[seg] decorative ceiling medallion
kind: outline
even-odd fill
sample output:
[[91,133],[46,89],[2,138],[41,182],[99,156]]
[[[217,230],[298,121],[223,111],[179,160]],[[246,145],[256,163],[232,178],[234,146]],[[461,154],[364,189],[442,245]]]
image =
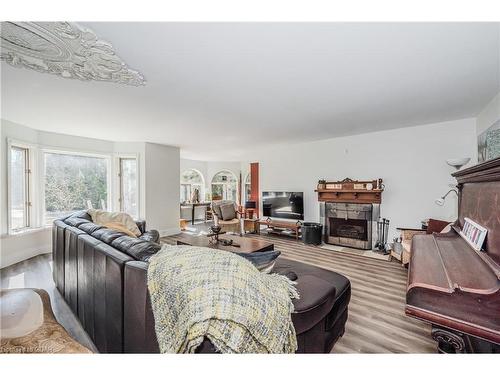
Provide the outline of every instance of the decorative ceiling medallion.
[[99,39],[93,31],[70,22],[1,22],[1,53],[0,58],[15,67],[23,67],[35,70],[39,72],[55,74],[64,77],[87,81],[91,80],[113,82],[130,85],[138,86],[146,84],[142,74],[129,68],[115,53],[112,45],[108,42]]

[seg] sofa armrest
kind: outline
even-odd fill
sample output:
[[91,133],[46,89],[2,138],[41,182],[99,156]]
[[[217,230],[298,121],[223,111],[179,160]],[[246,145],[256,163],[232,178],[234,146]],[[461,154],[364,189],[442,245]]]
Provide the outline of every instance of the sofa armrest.
[[159,244],[160,235],[158,231],[153,229],[153,230],[146,231],[142,233],[142,235],[137,238],[139,238],[147,241],[154,242]]
[[142,234],[144,234],[146,231],[146,221],[144,220],[140,220],[136,221],[136,224]]
[[147,273],[148,263],[140,261],[130,261],[125,264],[124,277],[124,303],[123,307],[124,311],[124,353],[159,353],[159,348],[155,331],[155,326],[151,303],[147,285]]

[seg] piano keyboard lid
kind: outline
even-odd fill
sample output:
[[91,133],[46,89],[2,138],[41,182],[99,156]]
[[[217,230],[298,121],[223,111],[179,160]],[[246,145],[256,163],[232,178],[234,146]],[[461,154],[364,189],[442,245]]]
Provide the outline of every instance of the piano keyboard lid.
[[473,250],[457,233],[453,232],[446,234],[420,235],[414,237],[412,247],[412,261],[410,266],[412,270],[409,281],[408,290],[417,287],[427,288],[450,294],[459,291],[484,295],[496,293],[500,288],[500,282],[496,274],[479,253]]

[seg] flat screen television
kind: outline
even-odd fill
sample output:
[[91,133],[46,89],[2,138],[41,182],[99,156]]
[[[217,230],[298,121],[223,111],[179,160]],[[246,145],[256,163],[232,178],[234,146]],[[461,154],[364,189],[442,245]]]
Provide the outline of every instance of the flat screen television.
[[263,216],[278,218],[298,220],[304,220],[303,197],[303,192],[262,192]]

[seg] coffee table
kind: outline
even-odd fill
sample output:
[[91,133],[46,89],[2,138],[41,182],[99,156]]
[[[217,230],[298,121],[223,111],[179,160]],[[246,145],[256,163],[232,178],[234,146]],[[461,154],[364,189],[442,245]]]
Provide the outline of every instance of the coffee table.
[[267,241],[255,238],[242,237],[233,235],[220,235],[219,238],[222,239],[233,240],[234,243],[240,245],[240,247],[232,246],[226,246],[221,243],[213,244],[209,243],[209,238],[205,235],[192,235],[181,233],[175,237],[178,245],[186,245],[207,247],[221,250],[225,250],[233,252],[249,253],[265,251],[274,250],[274,244]]

